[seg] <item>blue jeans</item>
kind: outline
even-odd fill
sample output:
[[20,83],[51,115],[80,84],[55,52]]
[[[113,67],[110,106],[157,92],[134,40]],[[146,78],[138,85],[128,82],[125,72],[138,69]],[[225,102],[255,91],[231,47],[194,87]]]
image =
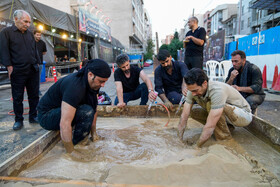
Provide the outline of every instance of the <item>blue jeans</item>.
[[[89,135],[94,117],[95,112],[91,106],[87,105],[82,105],[77,108],[75,116],[72,122],[72,127],[74,126],[73,138],[72,139],[74,145],[81,141],[82,140],[88,135]],[[47,130],[60,130],[61,109],[62,108],[56,108],[44,113],[39,112],[38,115],[38,119],[41,126],[42,127]]]
[[174,91],[167,93],[166,97],[167,97],[169,101],[173,104],[179,104],[180,100],[181,100],[182,96],[181,94],[175,91]]
[[[146,104],[148,101],[148,89],[145,83],[140,84],[138,87],[137,87],[135,91],[126,93],[123,93],[123,99],[126,104],[130,101],[139,99],[141,96],[141,100],[140,105],[146,105]],[[119,103],[118,98],[117,96],[114,103],[116,106]]]

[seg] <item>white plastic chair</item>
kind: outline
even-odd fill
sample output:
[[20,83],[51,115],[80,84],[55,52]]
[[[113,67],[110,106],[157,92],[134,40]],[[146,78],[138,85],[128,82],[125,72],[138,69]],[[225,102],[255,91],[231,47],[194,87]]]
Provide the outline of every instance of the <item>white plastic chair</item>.
[[223,82],[225,81],[228,75],[229,70],[232,66],[232,62],[229,60],[223,60],[225,61],[221,61],[220,64],[220,76]]
[[212,60],[210,60],[206,62],[206,65],[207,75],[210,81],[211,80],[218,80],[220,77],[220,63],[218,61]]

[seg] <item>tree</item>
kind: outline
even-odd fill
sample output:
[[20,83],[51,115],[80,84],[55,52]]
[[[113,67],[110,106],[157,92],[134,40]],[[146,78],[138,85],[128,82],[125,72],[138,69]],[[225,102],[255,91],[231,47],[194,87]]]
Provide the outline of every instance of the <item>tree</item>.
[[169,45],[165,44],[161,45],[160,50],[163,49],[165,49],[169,51],[172,57],[176,60],[177,60],[177,50],[181,50],[179,49],[183,48],[183,42],[179,40],[179,35],[177,31],[174,33],[174,37]]
[[152,59],[153,58],[154,50],[155,45],[154,44],[152,40],[153,39],[148,39],[147,44],[147,51],[145,55],[144,53],[144,61],[146,61],[148,59]]

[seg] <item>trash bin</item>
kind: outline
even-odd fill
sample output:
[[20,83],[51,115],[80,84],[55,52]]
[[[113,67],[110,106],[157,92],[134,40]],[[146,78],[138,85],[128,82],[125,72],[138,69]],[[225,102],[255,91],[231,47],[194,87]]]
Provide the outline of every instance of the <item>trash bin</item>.
[[46,63],[44,60],[43,63],[40,77],[41,79],[40,78],[41,81],[39,82],[45,82],[46,80],[45,76],[46,78],[45,74],[46,75],[45,65]]

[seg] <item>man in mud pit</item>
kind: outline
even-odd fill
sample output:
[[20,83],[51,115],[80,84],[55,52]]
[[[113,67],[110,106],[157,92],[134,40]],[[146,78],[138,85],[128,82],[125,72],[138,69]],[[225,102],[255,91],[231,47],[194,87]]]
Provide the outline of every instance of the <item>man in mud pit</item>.
[[[208,81],[208,77],[201,69],[197,68],[193,68],[192,70],[188,71],[184,78],[187,85],[188,91],[180,121],[178,127],[178,133],[181,140],[183,140],[183,136],[187,122],[189,116],[205,125],[197,143],[197,147],[201,147],[211,136],[214,133],[216,140],[225,140],[231,138],[231,134],[230,129],[234,127],[232,125],[241,127],[249,125],[252,120],[252,116],[250,106],[248,103],[236,89],[225,83],[214,81]],[[196,101],[201,107],[191,108]]]
[[[47,130],[60,130],[61,138],[67,152],[72,158],[82,159],[83,155],[80,151],[74,149],[74,145],[84,140],[88,140],[89,133],[91,133],[92,140],[97,140],[98,136],[96,132],[96,122],[97,114],[96,110],[98,102],[97,101],[97,95],[101,87],[104,87],[105,83],[111,75],[111,69],[105,61],[99,59],[89,60],[86,66],[77,72],[69,75],[61,79],[51,86],[45,95],[43,96],[38,105],[38,119],[42,127]],[[72,129],[74,126],[73,135],[72,137]]]

